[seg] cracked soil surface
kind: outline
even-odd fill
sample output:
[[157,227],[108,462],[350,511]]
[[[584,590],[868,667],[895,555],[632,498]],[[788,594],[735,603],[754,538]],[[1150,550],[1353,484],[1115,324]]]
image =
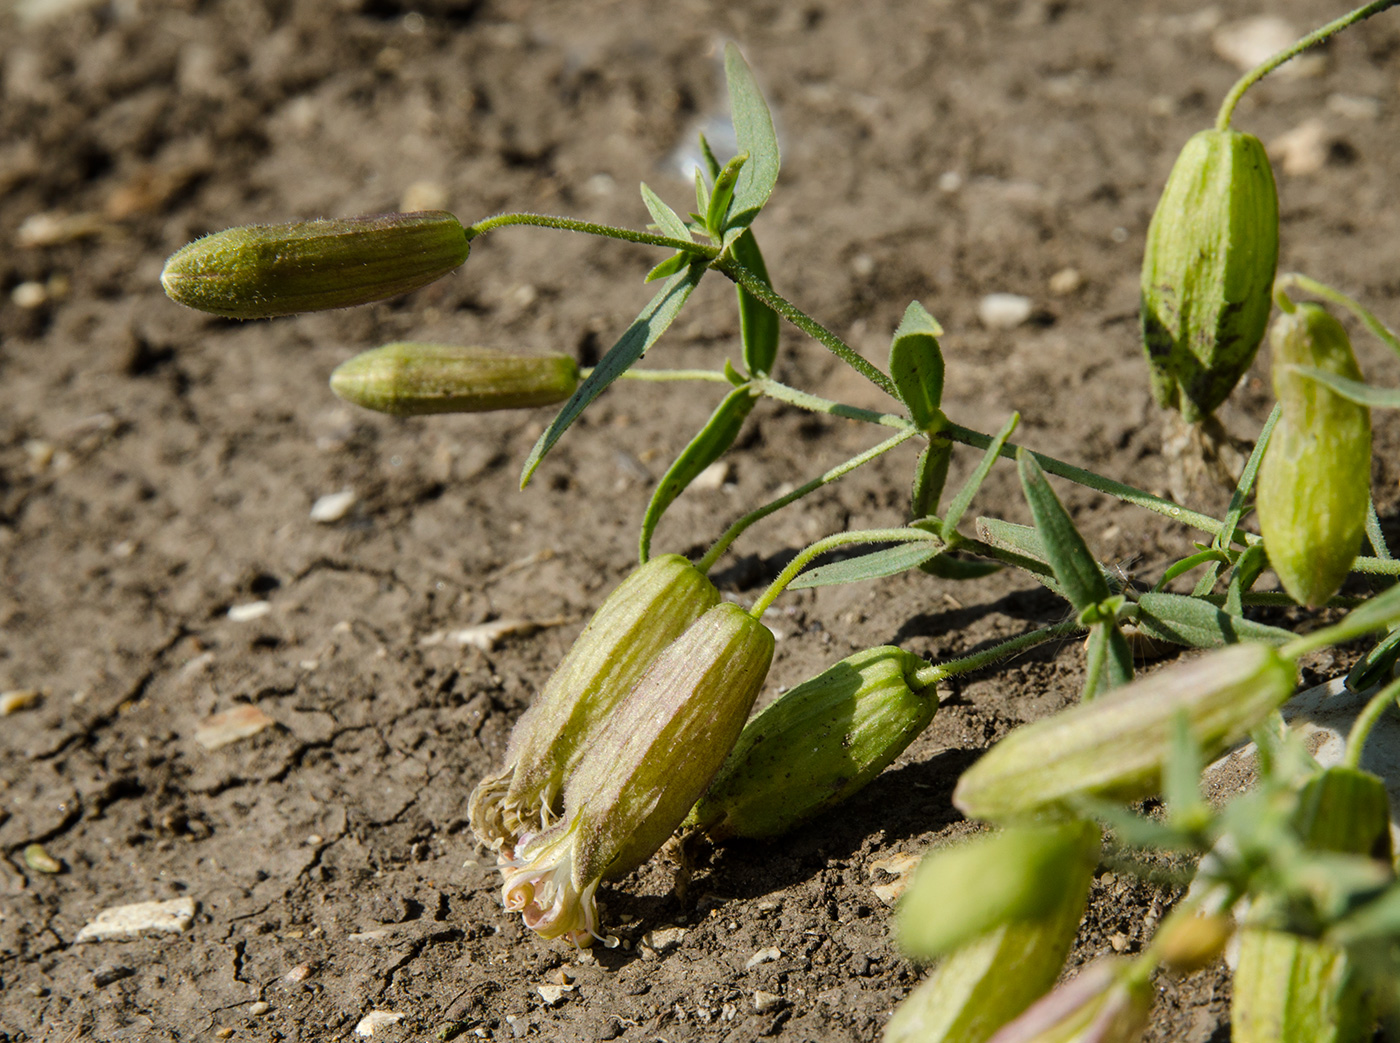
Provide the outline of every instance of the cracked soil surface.
[[[654,251],[537,230],[491,232],[459,272],[406,298],[356,310],[239,325],[177,308],[157,285],[163,258],[196,235],[230,225],[440,205],[470,221],[507,208],[643,225],[639,179],[683,210],[690,193],[675,156],[724,104],[715,41],[739,41],[770,97],[785,147],[782,181],[756,229],[776,285],[879,363],[907,301],[921,299],[947,328],[947,414],[986,431],[1021,410],[1020,442],[1153,490],[1167,482],[1160,427],[1136,341],[1137,273],[1148,219],[1177,148],[1213,114],[1236,71],[1212,50],[1212,33],[1258,5],[1190,0],[899,0],[646,4],[636,0],[111,0],[29,18],[37,4],[0,1],[0,692],[35,689],[38,702],[0,720],[0,1040],[346,1040],[372,1009],[403,1014],[376,1038],[872,1041],[921,973],[894,947],[881,891],[906,856],[970,830],[948,800],[956,777],[1000,734],[1073,701],[1083,674],[1078,643],[1044,648],[949,687],[935,721],[890,770],[844,808],[773,844],[697,845],[686,865],[662,857],[601,893],[607,921],[627,945],[586,955],[536,939],[498,905],[496,870],[466,827],[466,796],[589,614],[634,561],[635,531],[657,477],[718,400],[703,392],[634,383],[601,398],[520,493],[517,473],[547,411],[402,420],[351,410],[325,387],[331,368],[366,347],[406,338],[571,352],[591,364],[643,304]],[[1335,41],[1316,75],[1266,81],[1236,121],[1268,142],[1319,118],[1323,155],[1311,170],[1281,176],[1283,263],[1346,289],[1395,321],[1400,20],[1384,16]],[[930,659],[962,654],[1064,616],[1066,605],[1017,574],[962,585],[919,574],[782,597],[769,697],[858,648],[894,641]],[[737,514],[879,440],[869,429],[768,405],[754,411],[723,486],[683,496],[659,530],[656,549],[698,554]],[[913,451],[907,447],[751,531],[718,568],[722,590],[751,601],[795,549],[832,530],[903,523]],[[1190,549],[1191,532],[1065,484],[1059,487],[1100,557],[1149,574]],[[1169,897],[1103,871],[1071,964],[1139,944]],[[738,351],[731,289],[714,276],[652,355],[656,365],[713,368]],[[1161,983],[1154,1040],[1223,1040],[1228,982],[1220,967]],[[113,904],[183,898],[198,903],[187,932],[75,945],[81,927]],[[888,403],[791,328],[778,367],[788,382],[865,407]],[[256,735],[211,750],[194,739],[201,720],[249,706],[272,722]],[[1031,297],[1032,320],[1011,332],[978,324],[977,301],[995,291]],[[1396,514],[1395,429],[1377,417],[1377,502],[1387,522]],[[1224,417],[1249,437],[1270,405],[1261,361]],[[453,641],[460,629],[502,617],[546,624],[486,651]],[[1026,520],[1013,472],[1005,467],[986,486],[975,513]],[[345,489],[356,501],[336,522],[312,521],[312,504]],[[1320,17],[1315,2],[1270,3],[1301,30]],[[1365,345],[1367,375],[1395,384],[1400,366]],[[23,852],[40,843],[63,871],[36,872]],[[1051,277],[1072,267],[1081,285],[1056,294]]]

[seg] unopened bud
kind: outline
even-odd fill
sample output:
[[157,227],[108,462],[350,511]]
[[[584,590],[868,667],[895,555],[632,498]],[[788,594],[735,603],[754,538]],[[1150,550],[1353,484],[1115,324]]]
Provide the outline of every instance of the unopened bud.
[[1210,415],[1227,397],[1251,363],[1262,340],[1269,313],[1278,252],[1278,208],[1276,187],[1264,147],[1256,137],[1235,131],[1212,129],[1198,133],[1186,143],[1172,170],[1149,227],[1141,277],[1142,333],[1156,399],[1163,407],[1179,409],[1187,421],[1196,422]]
[[927,854],[900,902],[897,925],[901,948],[917,957],[930,958],[947,953],[1008,922],[1041,920],[1056,913],[1065,889],[1073,890],[1097,866],[1101,834],[1095,823],[1080,821],[1046,826],[1014,827],[993,835],[981,836]]
[[854,794],[887,767],[928,724],[938,707],[934,690],[913,691],[908,680],[924,661],[896,647],[884,646],[860,651],[785,693],[745,726],[736,747],[691,815],[691,821],[717,838],[731,836],[766,838],[778,836]]
[[231,318],[249,319],[355,306],[402,294],[432,283],[462,264],[469,254],[469,241],[458,219],[442,210],[238,227],[208,235],[181,248],[167,262],[160,278],[168,295],[177,302],[202,311]]
[[507,910],[520,911],[526,925],[545,938],[563,937],[587,946],[599,928],[594,895],[601,879],[620,876],[646,861],[671,836],[710,781],[737,738],[770,666],[774,636],[757,620],[735,604],[722,603],[706,612],[652,662],[625,700],[610,715],[567,782],[563,819],[538,835],[520,837],[513,861],[503,868],[502,900]]
[[578,386],[579,370],[574,358],[558,354],[538,356],[518,355],[483,347],[468,347],[398,342],[358,354],[336,368],[330,376],[330,387],[337,396],[368,409],[402,416],[444,413],[479,412],[546,405],[566,400]]
[[1369,502],[1372,452],[1369,409],[1298,373],[1295,366],[1313,367],[1354,380],[1362,379],[1345,328],[1319,305],[1304,303],[1278,317],[1271,333],[1274,389],[1283,410],[1270,438],[1258,478],[1256,506],[1268,559],[1290,596],[1310,607],[1320,607],[1341,587],[1359,550]]
[[521,834],[536,834],[558,820],[564,809],[563,786],[591,742],[652,662],[720,599],[715,586],[686,559],[678,555],[662,555],[637,568],[606,599],[512,732],[503,769],[479,782],[469,801],[469,818],[478,840],[509,859]]
[[1243,736],[1292,695],[1296,679],[1295,665],[1261,642],[1229,646],[1149,674],[1102,697],[1014,730],[960,776],[953,803],[969,817],[1000,822],[1046,815],[1074,814],[1079,797],[1135,801],[1159,792],[1163,768],[1170,754],[1176,718],[1183,714],[1194,740],[1209,759]]

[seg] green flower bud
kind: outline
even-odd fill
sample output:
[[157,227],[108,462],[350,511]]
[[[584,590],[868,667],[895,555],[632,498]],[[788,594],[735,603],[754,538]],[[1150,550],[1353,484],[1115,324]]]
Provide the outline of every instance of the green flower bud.
[[1271,332],[1274,388],[1283,410],[1272,434],[1258,476],[1256,508],[1268,558],[1290,596],[1307,606],[1320,607],[1340,588],[1358,552],[1366,520],[1370,486],[1371,441],[1369,408],[1348,400],[1318,382],[1299,375],[1294,367],[1313,367],[1354,380],[1362,379],[1344,328],[1319,305],[1305,303],[1279,316]]
[[717,590],[704,574],[680,555],[662,555],[639,567],[604,601],[536,699],[512,731],[503,769],[479,782],[469,800],[469,818],[477,839],[509,860],[520,835],[537,833],[555,822],[563,811],[564,784],[612,713],[655,659],[721,599]]
[[563,819],[540,834],[520,836],[513,861],[503,867],[502,901],[508,910],[521,912],[525,924],[545,938],[565,937],[579,945],[588,945],[598,929],[595,892],[602,879],[620,876],[646,861],[672,834],[709,783],[738,736],[770,666],[774,644],[773,634],[740,607],[724,602],[709,610],[658,656],[600,730],[567,783]]
[[[896,1010],[883,1035],[884,1043],[982,1043],[998,1028],[1014,1018],[1054,984],[1077,934],[1097,859],[1101,838],[1096,827],[1068,827],[1067,834],[1082,848],[1061,865],[1053,887],[1045,887],[1046,901],[1036,918],[1009,920],[951,952]],[[944,903],[951,906],[962,901],[962,890],[943,895]]]
[[355,306],[402,294],[434,282],[462,264],[469,254],[469,240],[455,216],[439,210],[271,225],[242,226],[211,234],[186,245],[169,258],[161,275],[162,286],[174,301],[199,310],[231,318],[248,319]]
[[[1360,1043],[1372,1039],[1377,1014],[1376,998],[1343,947],[1263,926],[1247,926],[1242,932],[1231,1003],[1232,1040],[1243,1043]],[[1348,767],[1332,767],[1315,775],[1302,789],[1293,825],[1309,850],[1376,857],[1390,864],[1389,800],[1383,780],[1373,775]]]
[[1137,975],[1128,961],[1105,957],[1091,964],[1071,980],[1047,994],[1012,1022],[994,1034],[986,1043],[1137,1043],[1148,1026],[1154,994],[1151,982]]
[[1251,363],[1262,340],[1269,313],[1278,251],[1278,208],[1276,188],[1266,152],[1257,138],[1234,130],[1197,132],[1187,143],[1175,163],[1149,227],[1141,276],[1142,334],[1155,397],[1163,407],[1179,409],[1187,421],[1198,422],[1211,414],[1227,397]]
[[337,367],[330,376],[330,387],[337,396],[365,408],[401,416],[443,413],[479,412],[546,405],[566,400],[578,386],[579,372],[576,360],[566,355],[522,356],[482,347],[466,347],[396,342],[357,355]]
[[1083,820],[1064,824],[1013,828],[933,851],[924,858],[900,903],[897,925],[901,947],[915,957],[930,958],[955,950],[1006,922],[1041,920],[1056,915],[1066,889],[1073,891],[1097,866],[1101,835],[1097,825]]
[[1192,735],[1206,757],[1212,757],[1240,738],[1292,695],[1296,678],[1295,666],[1267,645],[1241,642],[1152,673],[1095,700],[1014,730],[962,775],[954,793],[954,804],[969,817],[1000,822],[1039,816],[1073,814],[1077,798],[1137,800],[1159,792],[1162,772],[1170,752],[1175,719],[1184,713]]
[[908,680],[924,661],[892,645],[863,650],[788,691],[749,722],[708,792],[696,806],[689,821],[718,838],[733,836],[764,838],[779,836],[855,793],[892,762],[929,723],[939,703],[932,688],[914,692]]

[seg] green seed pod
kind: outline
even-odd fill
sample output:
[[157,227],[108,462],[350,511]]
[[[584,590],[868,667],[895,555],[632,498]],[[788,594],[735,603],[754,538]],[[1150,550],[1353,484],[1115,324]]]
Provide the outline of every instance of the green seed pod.
[[579,945],[588,945],[598,929],[594,892],[602,879],[620,876],[646,861],[671,836],[710,781],[738,737],[770,665],[774,646],[773,634],[739,606],[723,602],[706,613],[656,657],[624,701],[610,715],[567,782],[563,819],[538,835],[522,836],[513,859],[503,870],[502,901],[508,910],[521,912],[525,924],[544,938],[565,937]]
[[1063,882],[1079,883],[1097,866],[1101,835],[1097,825],[1082,820],[1060,824],[1011,828],[935,850],[925,855],[899,905],[897,928],[901,949],[914,956],[927,959],[946,954],[1007,922],[1045,919],[1054,915],[1062,903]]
[[405,293],[434,282],[464,263],[470,250],[465,230],[454,216],[441,210],[238,227],[208,235],[183,247],[168,259],[160,279],[166,292],[176,302],[206,312],[231,318],[250,319],[361,305]]
[[1163,407],[1178,409],[1188,422],[1198,422],[1211,415],[1226,398],[1251,363],[1262,340],[1271,306],[1271,293],[1278,253],[1278,208],[1276,187],[1265,150],[1257,138],[1240,132],[1214,129],[1195,134],[1183,149],[1172,170],[1149,227],[1141,277],[1142,334],[1155,397]]
[[[1065,859],[1052,888],[1042,881],[1046,901],[1036,918],[1009,920],[951,952],[897,1008],[883,1033],[884,1043],[983,1043],[998,1028],[1018,1015],[1054,984],[1077,934],[1097,860],[1101,839],[1097,828],[1084,824],[1073,838],[1080,848],[1075,857]],[[961,891],[942,897],[947,905],[955,905],[963,899]]]
[[1283,410],[1271,436],[1258,476],[1256,508],[1268,558],[1290,596],[1311,607],[1321,606],[1341,587],[1358,552],[1366,520],[1370,486],[1371,440],[1369,408],[1346,399],[1323,385],[1299,374],[1295,367],[1313,367],[1354,380],[1362,379],[1344,328],[1319,305],[1306,303],[1280,315],[1271,332],[1274,388]]
[[897,647],[886,646],[863,650],[788,691],[749,722],[712,785],[688,820],[716,837],[775,838],[854,794],[892,762],[930,722],[939,702],[932,688],[914,692],[907,680],[924,662]]
[[1296,667],[1268,645],[1242,642],[1157,671],[1096,699],[1019,728],[995,745],[962,775],[954,793],[954,804],[969,817],[1004,823],[1045,815],[1075,814],[1075,800],[1086,797],[1132,801],[1160,792],[1162,770],[1169,757],[1177,716],[1184,714],[1192,735],[1207,758],[1214,756],[1242,737],[1293,694]]
[[654,660],[720,600],[718,591],[703,573],[680,555],[662,555],[639,567],[604,601],[527,712],[515,723],[502,769],[478,783],[469,800],[469,818],[478,840],[509,859],[520,835],[539,832],[555,822],[562,812],[565,783],[611,714]]
[[577,361],[566,355],[522,356],[487,348],[396,342],[357,355],[338,366],[330,376],[330,387],[337,396],[365,408],[400,416],[487,411],[539,406],[560,402],[572,395],[580,381]]
[[[1375,996],[1342,947],[1267,927],[1249,926],[1243,929],[1231,1000],[1232,1040],[1244,1043],[1361,1043],[1372,1038],[1377,1015]],[[1375,857],[1390,864],[1389,803],[1384,781],[1373,775],[1347,767],[1332,767],[1311,778],[1301,791],[1293,825],[1306,846],[1313,850]]]

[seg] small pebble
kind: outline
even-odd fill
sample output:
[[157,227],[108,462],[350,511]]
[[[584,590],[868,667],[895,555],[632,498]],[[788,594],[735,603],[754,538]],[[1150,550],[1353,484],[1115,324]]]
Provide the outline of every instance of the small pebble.
[[254,705],[242,705],[232,710],[212,715],[197,723],[194,735],[195,742],[207,750],[213,750],[257,734],[273,723],[273,719]]
[[697,491],[714,491],[720,489],[729,480],[732,470],[730,462],[721,460],[710,465],[700,472],[691,483],[691,488]]
[[220,1039],[229,1039],[234,1035],[235,1031],[232,1027],[222,1027],[213,1034]]
[[101,988],[123,979],[133,976],[135,972],[132,968],[125,966],[107,966],[93,972],[93,982],[96,987]]
[[658,928],[644,935],[642,940],[644,944],[659,953],[667,952],[679,945],[686,935],[686,928],[672,926]]
[[17,689],[0,693],[0,716],[7,716],[18,711],[29,708],[38,704],[42,697],[42,693],[36,689]]
[[74,942],[81,943],[131,937],[145,932],[176,933],[188,930],[192,924],[196,905],[192,898],[184,897],[175,900],[142,902],[107,908],[102,911],[78,932]]
[[1057,296],[1064,296],[1074,293],[1083,286],[1083,277],[1078,270],[1072,267],[1066,267],[1054,273],[1050,278],[1048,286],[1051,293]]
[[963,179],[961,175],[955,171],[946,171],[938,177],[937,186],[939,190],[947,194],[955,193],[962,187]]
[[781,956],[781,952],[779,948],[775,947],[770,947],[758,950],[745,962],[745,970],[750,969],[761,964],[778,960]]
[[1311,118],[1272,140],[1267,145],[1267,153],[1277,161],[1285,174],[1292,176],[1302,176],[1319,172],[1327,162],[1331,143],[1331,136],[1326,122],[1319,118]]
[[567,993],[572,992],[576,986],[572,985],[548,984],[539,984],[536,989],[546,1005],[552,1007],[561,1003]]
[[272,611],[270,603],[263,600],[231,606],[227,612],[227,618],[233,622],[249,622],[267,615]]
[[373,1037],[377,1030],[395,1024],[404,1019],[405,1014],[398,1012],[379,1010],[374,1010],[365,1015],[356,1025],[354,1030],[355,1034],[364,1037]]
[[321,496],[312,507],[310,513],[311,520],[324,524],[331,524],[341,521],[346,517],[357,501],[357,495],[352,489],[346,489],[339,492]]
[[753,1004],[756,1013],[763,1014],[771,1011],[783,1005],[784,1001],[782,997],[774,993],[758,990],[753,993]]
[[[1241,72],[1248,72],[1278,52],[1294,43],[1301,35],[1287,20],[1274,16],[1260,16],[1228,23],[1217,29],[1212,38],[1213,47],[1219,56],[1235,65]],[[1272,76],[1296,78],[1317,75],[1324,69],[1325,59],[1321,54],[1314,52],[1299,55],[1276,70]]]
[[49,296],[47,288],[43,283],[31,281],[18,283],[11,291],[11,300],[17,307],[28,310],[36,309],[43,306],[48,300]]
[[42,844],[34,843],[24,847],[23,856],[25,863],[29,868],[41,873],[54,874],[62,872],[63,866],[61,862],[49,854]]
[[302,982],[311,974],[311,968],[309,964],[303,963],[291,969],[283,976],[283,980],[293,984]]
[[1025,322],[1032,314],[1033,304],[1030,298],[1012,293],[992,293],[983,297],[978,306],[978,316],[983,325],[990,329],[1008,330],[1013,329]]
[[249,1005],[248,1012],[250,1015],[257,1016],[267,1013],[271,1008],[271,1004],[265,1001],[258,1001]]

